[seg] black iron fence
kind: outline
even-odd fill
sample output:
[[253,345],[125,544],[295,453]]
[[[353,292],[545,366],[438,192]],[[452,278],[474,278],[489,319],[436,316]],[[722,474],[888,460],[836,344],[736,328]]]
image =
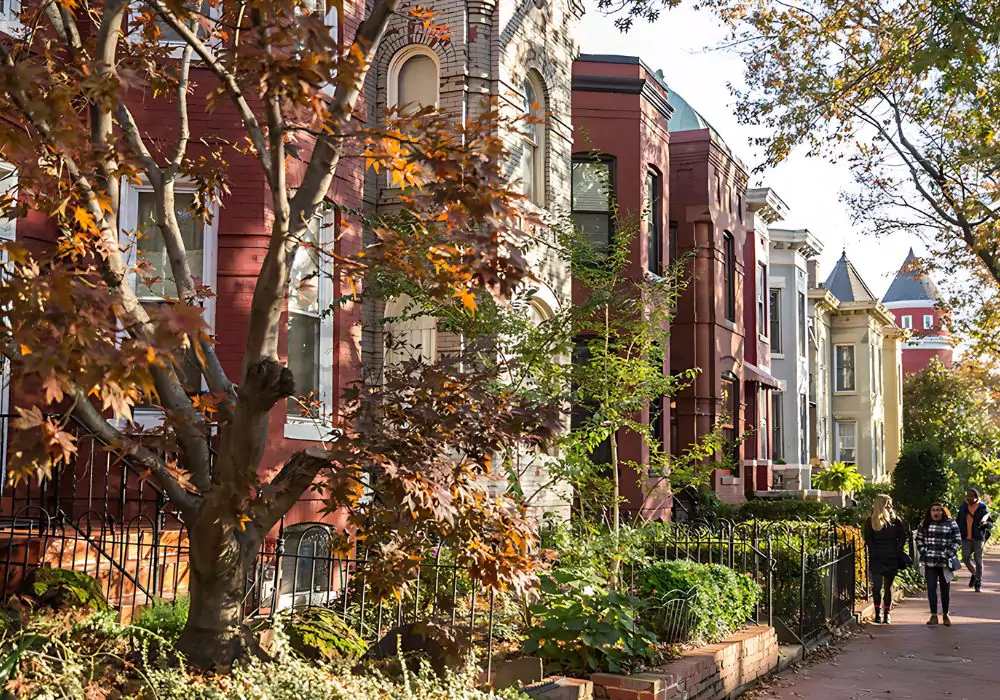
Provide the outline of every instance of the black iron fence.
[[655,557],[721,564],[753,578],[762,588],[763,596],[756,612],[756,623],[775,627],[782,642],[808,644],[828,628],[844,623],[853,614],[857,600],[867,594],[867,565],[862,546],[849,528],[815,522],[743,523],[739,524],[724,522],[714,525],[664,525],[650,543],[651,553]]

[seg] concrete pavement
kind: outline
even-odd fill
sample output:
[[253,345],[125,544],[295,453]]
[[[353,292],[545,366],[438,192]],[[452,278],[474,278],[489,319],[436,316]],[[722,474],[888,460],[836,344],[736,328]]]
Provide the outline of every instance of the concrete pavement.
[[1000,696],[1000,554],[988,553],[985,559],[984,584],[982,592],[978,594],[968,588],[968,572],[964,569],[952,585],[951,616],[953,627],[926,627],[929,608],[925,597],[912,598],[893,610],[891,625],[868,625],[847,642],[840,654],[831,660],[805,666],[784,673],[766,686],[751,692],[748,697],[763,700],[860,700],[870,698],[890,698],[897,700],[983,700]]

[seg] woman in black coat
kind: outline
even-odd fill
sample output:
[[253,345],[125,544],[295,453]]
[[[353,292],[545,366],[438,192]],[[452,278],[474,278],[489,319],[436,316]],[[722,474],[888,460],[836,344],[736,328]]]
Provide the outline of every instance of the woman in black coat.
[[865,524],[865,539],[873,587],[873,597],[875,605],[875,622],[889,624],[892,599],[892,586],[899,571],[909,565],[909,558],[905,551],[908,540],[906,528],[903,522],[894,512],[891,499],[888,495],[879,494],[875,500],[871,517]]

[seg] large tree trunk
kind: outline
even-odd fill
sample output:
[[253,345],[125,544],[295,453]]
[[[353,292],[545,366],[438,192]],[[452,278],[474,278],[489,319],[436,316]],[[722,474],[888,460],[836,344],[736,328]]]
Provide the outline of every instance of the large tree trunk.
[[244,585],[255,561],[258,543],[249,533],[236,534],[233,528],[214,523],[196,523],[190,530],[189,579],[190,607],[186,625],[177,646],[191,664],[200,668],[220,670],[228,669],[248,652],[247,638],[242,627]]

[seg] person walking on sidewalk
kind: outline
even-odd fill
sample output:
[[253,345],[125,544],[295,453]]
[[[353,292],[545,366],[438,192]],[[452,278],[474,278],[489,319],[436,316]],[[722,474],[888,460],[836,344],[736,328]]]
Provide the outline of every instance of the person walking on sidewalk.
[[892,589],[894,581],[900,570],[913,564],[905,549],[909,539],[903,522],[894,511],[891,498],[884,494],[878,494],[875,499],[871,517],[865,524],[865,541],[868,554],[873,590],[873,598],[875,606],[875,623],[891,624],[890,612],[892,603]]
[[962,558],[971,575],[969,586],[977,592],[981,592],[983,569],[983,554],[985,542],[989,539],[991,532],[990,512],[986,504],[981,502],[979,492],[975,489],[970,488],[967,492],[965,501],[960,506],[958,517],[958,525],[960,529],[962,540]]
[[950,583],[954,576],[954,571],[960,567],[957,556],[962,541],[958,525],[943,504],[936,502],[929,507],[917,532],[916,543],[925,574],[931,615],[927,625],[938,625],[938,590],[939,586],[944,626],[950,626],[949,610],[950,606]]

